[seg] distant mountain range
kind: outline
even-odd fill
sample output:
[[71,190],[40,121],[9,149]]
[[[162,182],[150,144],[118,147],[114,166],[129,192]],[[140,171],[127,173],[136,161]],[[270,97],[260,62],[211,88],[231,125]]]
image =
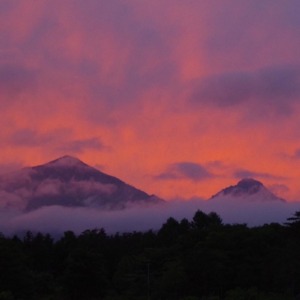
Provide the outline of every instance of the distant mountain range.
[[227,187],[216,194],[210,198],[210,200],[217,201],[225,201],[230,199],[234,200],[250,202],[285,202],[285,200],[278,197],[270,191],[260,182],[254,179],[250,178],[246,178],[238,182],[237,185]]
[[[74,157],[69,156],[65,156],[44,164],[33,167],[24,168],[16,172],[0,176],[0,209],[16,209],[24,211],[31,211],[44,207],[57,205],[67,207],[92,207],[111,210],[122,209],[134,204],[145,204],[150,205],[159,203],[164,201],[154,195],[150,195],[126,183],[115,177],[106,174],[88,165]],[[260,182],[254,179],[249,178],[239,181],[236,185],[225,188],[210,198],[209,201],[216,202],[228,203],[232,200],[242,203],[249,202],[282,202],[286,201],[278,197],[271,192]]]
[[33,167],[25,168],[19,171],[9,174],[0,176],[0,208],[14,208],[26,211],[34,210],[46,206],[58,205],[70,207],[96,207],[106,209],[122,209],[132,204],[141,204],[139,203],[152,204],[164,201],[153,195],[150,195],[126,183],[115,177],[106,174],[88,165],[76,158],[69,156],[65,156],[45,164]]

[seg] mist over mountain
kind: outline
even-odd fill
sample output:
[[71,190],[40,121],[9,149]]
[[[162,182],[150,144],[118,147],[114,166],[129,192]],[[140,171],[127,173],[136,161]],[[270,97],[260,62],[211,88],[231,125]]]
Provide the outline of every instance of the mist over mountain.
[[18,209],[25,211],[29,211],[38,209],[42,207],[56,205],[68,207],[95,207],[105,209],[122,209],[131,204],[153,204],[162,201],[157,197],[148,194],[134,187],[129,185],[117,178],[106,174],[96,169],[89,166],[78,159],[70,156],[65,156],[45,164],[28,168],[6,175],[0,176],[0,207]]
[[127,184],[117,178],[103,173],[72,156],[66,156],[42,165],[23,169],[0,177],[0,232],[11,234],[28,230],[55,233],[61,233],[68,230],[72,230],[78,233],[90,228],[104,228],[108,233],[121,232],[142,231],[150,229],[158,229],[170,217],[180,220],[184,218],[191,219],[197,210],[201,210],[206,213],[215,212],[220,215],[224,223],[247,223],[250,227],[275,222],[282,223],[296,211],[300,209],[300,202],[286,202],[268,190],[261,182],[249,178],[243,179],[236,184],[225,188],[207,200],[202,198],[180,199],[164,201],[155,196],[150,195]]
[[270,191],[260,182],[254,179],[250,178],[246,178],[239,181],[236,185],[227,187],[223,189],[219,192],[211,197],[210,200],[217,201],[222,201],[237,200],[247,202],[270,202],[268,201],[275,202],[279,201],[281,202],[285,202],[285,200],[278,197]]

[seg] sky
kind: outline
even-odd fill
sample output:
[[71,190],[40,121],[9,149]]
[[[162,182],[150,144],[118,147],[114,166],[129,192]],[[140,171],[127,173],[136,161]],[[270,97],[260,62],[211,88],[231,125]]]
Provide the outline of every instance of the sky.
[[24,166],[39,165],[67,154],[74,156],[149,193],[167,200],[174,199],[208,198],[223,188],[245,177],[251,177],[261,181],[276,194],[290,201],[300,200],[300,55],[300,2],[296,0],[185,0],[100,0],[25,0],[0,0],[0,173],[10,172]]

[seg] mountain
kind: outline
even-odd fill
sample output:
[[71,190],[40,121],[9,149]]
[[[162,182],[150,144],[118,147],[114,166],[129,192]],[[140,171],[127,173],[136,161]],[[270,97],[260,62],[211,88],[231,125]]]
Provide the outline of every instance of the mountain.
[[27,211],[34,210],[46,206],[58,205],[70,207],[98,207],[108,209],[121,209],[131,204],[145,203],[149,205],[163,201],[155,196],[146,193],[129,185],[117,178],[106,174],[88,165],[74,157],[69,156],[65,156],[42,165],[26,168],[10,174],[0,176],[0,208],[15,208]]
[[260,182],[254,179],[250,178],[240,180],[236,185],[227,187],[211,197],[210,200],[222,200],[230,199],[234,200],[234,199],[242,201],[251,202],[266,202],[275,201],[285,202],[284,199],[278,197],[270,191]]

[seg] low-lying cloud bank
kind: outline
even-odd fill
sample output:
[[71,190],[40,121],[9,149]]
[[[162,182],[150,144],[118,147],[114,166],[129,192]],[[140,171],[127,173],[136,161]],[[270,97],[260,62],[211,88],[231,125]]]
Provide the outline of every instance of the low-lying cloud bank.
[[250,226],[255,226],[273,222],[284,223],[288,217],[292,216],[296,210],[300,210],[300,202],[280,203],[281,202],[255,203],[239,202],[234,199],[224,202],[220,202],[207,201],[199,199],[195,199],[187,201],[171,201],[151,206],[133,206],[124,210],[106,211],[100,210],[93,208],[76,208],[57,206],[44,207],[34,211],[26,213],[12,210],[0,210],[0,232],[7,234],[12,234],[28,230],[35,231],[45,232],[53,234],[60,234],[65,231],[71,230],[78,234],[87,229],[104,228],[107,233],[139,231],[143,231],[151,229],[159,229],[164,222],[170,217],[180,220],[184,218],[191,220],[194,214],[198,209],[208,213],[212,211],[217,212],[222,218],[224,223],[246,223]]

